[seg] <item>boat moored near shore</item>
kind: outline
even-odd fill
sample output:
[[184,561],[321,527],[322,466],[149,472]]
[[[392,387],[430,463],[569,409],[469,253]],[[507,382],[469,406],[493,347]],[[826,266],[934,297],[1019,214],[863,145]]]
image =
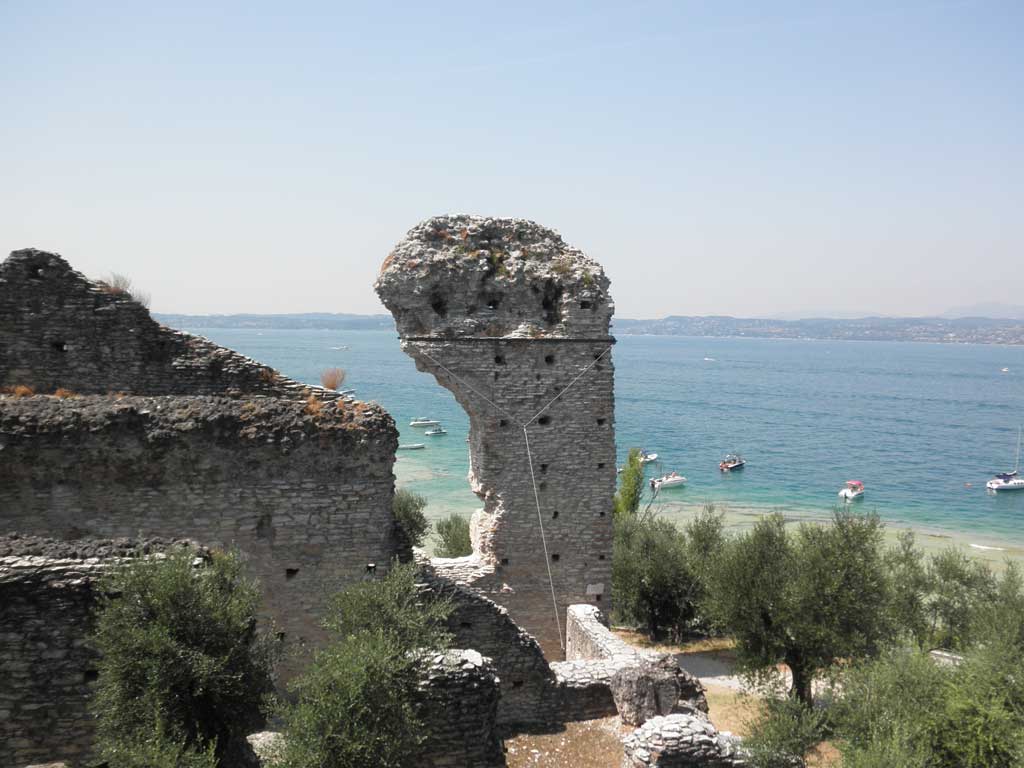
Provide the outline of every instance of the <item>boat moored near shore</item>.
[[865,490],[864,483],[858,480],[849,480],[845,482],[845,487],[838,492],[838,496],[846,501],[852,501],[863,497]]
[[738,453],[727,454],[719,464],[719,468],[721,472],[729,472],[743,469],[745,465],[745,459]]

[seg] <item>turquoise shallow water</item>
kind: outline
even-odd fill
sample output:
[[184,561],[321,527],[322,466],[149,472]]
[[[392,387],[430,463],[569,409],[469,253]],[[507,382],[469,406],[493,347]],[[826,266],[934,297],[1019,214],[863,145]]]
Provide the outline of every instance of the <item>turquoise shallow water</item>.
[[[659,453],[664,471],[676,469],[690,480],[685,489],[662,493],[662,511],[675,516],[706,500],[747,512],[779,508],[795,516],[825,516],[837,501],[836,493],[846,479],[863,479],[868,490],[858,508],[875,509],[887,522],[995,546],[1024,546],[1024,493],[989,495],[983,485],[993,472],[1012,466],[1018,424],[1024,421],[1024,347],[871,342],[797,341],[624,336],[615,347],[617,436],[621,461],[631,444]],[[349,372],[345,387],[355,387],[359,398],[379,402],[396,418],[404,442],[427,442],[425,451],[400,452],[396,470],[400,484],[428,496],[433,518],[452,511],[467,513],[479,506],[466,481],[468,420],[453,398],[401,352],[395,333],[374,331],[203,329],[192,331],[269,364],[296,379],[316,384],[321,369],[337,365]],[[407,423],[418,414],[441,419],[450,434],[428,439]],[[740,450],[749,461],[745,472],[722,476],[716,466],[723,452]]]

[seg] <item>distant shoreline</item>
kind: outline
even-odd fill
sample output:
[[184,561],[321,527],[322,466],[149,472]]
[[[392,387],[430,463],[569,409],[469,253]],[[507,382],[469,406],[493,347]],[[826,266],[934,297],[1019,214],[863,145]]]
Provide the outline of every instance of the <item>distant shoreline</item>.
[[[619,335],[676,336],[694,338],[727,338],[838,341],[883,341],[952,344],[974,344],[1016,346],[1024,345],[1024,319],[912,317],[901,318],[873,317],[854,319],[817,318],[798,320],[747,319],[724,316],[671,316],[655,320],[618,319],[613,321],[612,333]],[[390,315],[366,315],[334,313],[196,315],[161,313],[154,313],[154,318],[172,328],[213,328],[245,330],[395,330]]]

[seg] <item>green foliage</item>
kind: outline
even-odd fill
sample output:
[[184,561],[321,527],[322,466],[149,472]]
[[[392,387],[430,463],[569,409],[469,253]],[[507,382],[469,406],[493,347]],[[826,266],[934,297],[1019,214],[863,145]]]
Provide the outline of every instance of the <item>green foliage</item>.
[[233,554],[215,553],[205,566],[197,567],[193,550],[178,550],[160,558],[137,559],[104,578],[93,643],[101,655],[95,703],[100,753],[114,765],[172,764],[176,758],[184,765],[206,766],[211,748],[221,759],[234,741],[243,738],[262,724],[267,700],[273,689],[272,671],[276,647],[255,629],[260,596],[256,584],[242,577],[240,560]]
[[825,717],[819,710],[806,707],[794,699],[769,697],[765,701],[761,714],[750,726],[750,732],[743,742],[744,749],[749,751],[751,768],[792,768],[795,758],[802,758],[823,740],[825,732]]
[[416,587],[414,566],[396,564],[385,579],[350,587],[335,598],[325,625],[337,637],[327,648],[317,654],[310,668],[290,686],[296,701],[283,709],[286,739],[279,764],[280,768],[361,768],[370,765],[386,768],[412,768],[422,764],[419,751],[427,735],[413,703],[418,683],[418,666],[424,654],[447,647],[450,638],[443,625],[452,608],[447,602],[425,598]]
[[750,531],[728,542],[715,562],[710,582],[709,607],[718,623],[735,637],[740,665],[752,674],[770,670],[783,661],[793,674],[792,694],[810,706],[813,675],[839,658],[855,659],[874,653],[891,634],[887,576],[881,549],[882,526],[877,516],[837,510],[829,527],[802,523],[793,535],[786,529],[781,514],[764,517]]
[[630,448],[626,463],[619,477],[619,488],[614,497],[613,511],[616,517],[637,514],[641,497],[644,487],[645,477],[640,448]]
[[427,504],[427,498],[404,489],[398,489],[395,494],[393,502],[393,513],[395,518],[397,532],[401,549],[409,549],[413,547],[421,547],[430,529],[430,525],[423,511]]
[[928,610],[932,640],[939,648],[962,649],[971,645],[975,611],[985,605],[994,603],[997,593],[997,580],[989,567],[983,563],[970,558],[962,552],[952,547],[932,557],[929,567],[929,575],[932,593],[929,597]]
[[460,557],[472,554],[472,547],[469,522],[464,518],[454,513],[437,522],[435,528],[440,541],[434,554],[439,557]]
[[897,545],[889,549],[884,558],[889,572],[891,588],[891,614],[896,631],[914,642],[923,650],[928,645],[931,635],[926,600],[931,591],[932,580],[924,560],[924,554],[915,544],[914,534],[910,531],[902,531],[897,538]]
[[696,597],[700,591],[696,577],[688,565],[685,535],[671,522],[655,517],[622,516],[615,518],[612,575],[613,592],[616,596],[617,617],[622,621],[644,625],[652,639],[660,638],[666,630],[675,639],[679,639],[696,615]]
[[113,746],[103,754],[111,768],[218,768],[219,764],[213,743],[203,750],[185,745],[183,741],[155,733],[149,736],[141,736],[133,740],[124,740]]
[[416,568],[410,564],[396,564],[384,579],[358,583],[347,588],[332,598],[323,626],[343,638],[369,633],[406,649],[447,647],[451,639],[447,631],[445,621],[452,610],[448,601],[424,597],[416,582]]
[[990,645],[969,654],[965,662],[957,667],[941,667],[921,652],[899,651],[846,670],[838,680],[843,693],[830,714],[846,766],[862,768],[884,765],[936,768],[1007,768],[1020,765],[1024,754],[1024,666],[1018,650]]

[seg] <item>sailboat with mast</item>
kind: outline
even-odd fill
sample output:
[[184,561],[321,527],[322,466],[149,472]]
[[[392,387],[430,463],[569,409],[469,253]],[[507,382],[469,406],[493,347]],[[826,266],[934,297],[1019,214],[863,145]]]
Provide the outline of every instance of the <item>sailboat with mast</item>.
[[1019,476],[1022,433],[1023,429],[1019,426],[1016,456],[1014,470],[1010,472],[1000,473],[986,483],[986,488],[993,491],[1001,491],[1024,490],[1024,477]]

